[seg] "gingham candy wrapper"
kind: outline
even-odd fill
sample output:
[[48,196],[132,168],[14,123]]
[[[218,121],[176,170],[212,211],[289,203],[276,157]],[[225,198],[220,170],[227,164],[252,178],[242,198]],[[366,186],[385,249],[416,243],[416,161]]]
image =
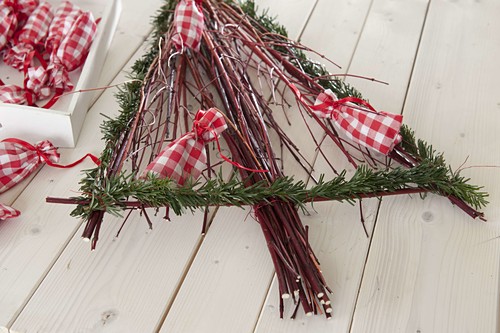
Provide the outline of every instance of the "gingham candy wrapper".
[[204,28],[204,17],[201,8],[201,1],[187,0],[181,0],[176,7],[174,17],[174,27],[177,33],[171,39],[180,51],[186,48],[190,48],[195,51],[199,51],[202,36]]
[[21,70],[29,66],[35,53],[35,47],[44,43],[47,35],[50,23],[52,21],[53,15],[50,3],[44,2],[35,9],[24,26],[16,33],[15,44],[5,52],[3,60],[6,64],[18,69]]
[[[373,110],[366,102],[355,98],[346,98],[338,101],[337,96],[329,89],[318,95],[314,106],[311,108],[316,115],[321,118],[331,118],[338,127],[341,128],[349,139],[365,147],[373,149],[385,155],[389,153],[397,143],[401,142],[401,137],[399,131],[402,124],[402,115],[397,115]],[[351,103],[355,100],[369,107],[367,108]]]
[[4,86],[0,86],[0,102],[6,103],[19,104],[24,104],[27,102],[25,90],[21,87],[14,85],[2,85]]
[[68,165],[61,165],[56,163],[59,161],[60,155],[50,141],[46,140],[40,142],[34,145],[22,140],[14,138],[8,138],[0,141],[0,193],[4,192],[17,184],[27,177],[43,163],[56,168],[71,168],[81,163],[88,157],[98,166],[100,163],[99,159],[91,154],[87,154],[78,160]]
[[37,100],[47,98],[51,95],[51,88],[44,86],[48,78],[48,74],[42,66],[35,68],[29,68],[26,76],[31,79],[26,80],[26,86],[25,88],[14,85],[6,85],[0,86],[0,102],[4,103],[33,105]]
[[55,14],[52,21],[50,25],[48,35],[45,44],[46,51],[50,54],[57,49],[62,40],[68,33],[71,28],[78,17],[83,13],[82,10],[70,2],[68,1],[63,1],[56,9]]
[[68,73],[76,69],[83,64],[87,55],[96,32],[97,26],[91,12],[85,12],[76,19],[68,33],[65,36],[56,50],[52,53],[47,71],[50,72],[48,86],[55,90],[65,91],[73,89],[73,85],[70,81]]
[[17,184],[27,177],[41,165],[45,161],[49,161],[55,163],[59,161],[60,155],[50,141],[46,140],[38,143],[32,146],[19,140],[7,139],[0,141],[0,193],[4,192]]
[[191,179],[196,180],[201,174],[202,170],[206,168],[206,163],[207,159],[204,147],[206,143],[216,140],[221,133],[228,127],[222,114],[216,108],[212,108],[206,111],[201,110],[196,113],[192,131],[173,141],[156,157],[152,163],[147,166],[141,177],[145,178],[148,173],[152,173],[161,178],[169,178],[176,181],[180,185],[184,184],[187,179]]
[[4,48],[13,36],[16,30],[20,27],[24,25],[28,17],[39,4],[38,0],[2,0],[0,3],[0,51]]
[[20,215],[20,212],[17,210],[4,204],[0,203],[0,220],[4,220],[8,218],[12,218],[16,217]]

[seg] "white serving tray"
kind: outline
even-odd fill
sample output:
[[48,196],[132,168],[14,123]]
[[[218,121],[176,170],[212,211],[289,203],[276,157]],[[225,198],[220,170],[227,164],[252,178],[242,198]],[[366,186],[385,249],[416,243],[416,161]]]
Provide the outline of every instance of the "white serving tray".
[[[9,137],[15,137],[33,143],[47,139],[51,141],[57,147],[74,147],[76,143],[87,112],[93,99],[94,92],[76,93],[64,95],[49,109],[45,109],[21,105],[9,104],[0,102],[0,140]],[[74,90],[77,91],[97,87],[100,73],[115,30],[118,22],[121,9],[121,0],[71,0],[74,4],[85,10],[92,12],[95,19],[102,18],[97,27],[97,32],[84,66],[70,74],[71,81],[75,86]],[[0,78],[7,84],[16,84],[22,87],[22,74],[0,61]],[[62,0],[45,0],[56,7]],[[40,105],[44,105],[44,101],[40,101]]]

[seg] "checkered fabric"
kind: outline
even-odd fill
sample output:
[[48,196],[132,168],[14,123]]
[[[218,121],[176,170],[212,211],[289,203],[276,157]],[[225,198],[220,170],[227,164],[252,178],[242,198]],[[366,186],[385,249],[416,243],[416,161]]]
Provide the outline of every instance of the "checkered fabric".
[[30,67],[26,75],[29,78],[26,82],[26,87],[24,88],[14,85],[6,85],[0,86],[0,102],[7,103],[22,105],[21,104],[33,105],[37,100],[50,97],[52,88],[44,86],[48,78],[48,74],[42,66],[36,68]]
[[49,28],[48,36],[45,42],[45,48],[50,55],[53,51],[57,49],[63,38],[69,31],[73,24],[79,16],[83,13],[82,10],[68,1],[63,1],[56,9],[55,14]]
[[26,91],[32,95],[33,102],[40,99],[44,99],[50,97],[52,89],[46,85],[49,78],[49,73],[46,69],[41,66],[27,68],[26,79],[25,85]]
[[27,102],[25,90],[21,87],[14,85],[3,85],[5,86],[0,86],[0,102],[6,103],[19,104],[23,104]]
[[48,140],[42,141],[33,146],[27,144],[21,144],[11,139],[0,140],[0,193],[4,192],[23,180],[39,167],[46,159],[54,163],[59,161],[60,156],[55,147]]
[[83,64],[88,53],[97,29],[95,20],[90,12],[81,13],[81,15],[74,20],[72,25],[58,45],[51,54],[50,58],[50,62],[46,69],[42,67],[30,68],[28,69],[25,86],[36,98],[40,99],[50,96],[50,91],[60,93],[74,89],[70,80],[69,73]]
[[6,51],[3,58],[5,63],[17,69],[21,70],[29,66],[34,55],[35,46],[43,44],[47,35],[49,27],[53,17],[50,3],[44,2],[37,7],[30,16],[25,24],[16,34],[14,45]]
[[24,25],[29,16],[38,5],[38,0],[2,0],[0,3],[0,51],[9,42],[18,28]]
[[4,220],[8,218],[11,218],[16,217],[20,215],[20,212],[17,210],[13,208],[0,203],[0,220]]
[[56,90],[67,91],[73,89],[73,85],[70,80],[69,73],[83,64],[88,53],[97,29],[98,28],[91,12],[84,12],[75,21],[68,32],[62,40],[57,49],[53,51],[50,60],[51,62],[47,68],[49,75],[49,80],[48,85]]
[[175,181],[180,185],[184,184],[186,180],[191,179],[195,180],[200,176],[202,171],[206,168],[206,161],[207,159],[204,147],[206,143],[217,140],[219,135],[228,127],[221,112],[217,108],[212,108],[206,111],[202,110],[198,111],[195,117],[192,130],[181,137],[173,141],[156,157],[152,163],[148,165],[140,178],[145,178],[148,173],[152,173],[161,178],[169,178]]
[[[398,115],[382,112],[359,106],[353,103],[354,98],[349,98],[338,100],[336,95],[329,89],[318,95],[314,106],[311,108],[316,115],[321,118],[332,118],[335,124],[344,131],[348,138],[362,146],[373,149],[385,155],[389,153],[397,143],[401,142],[401,137],[399,131],[402,124],[402,115]],[[364,106],[370,106],[365,101],[359,100]]]
[[201,7],[201,1],[187,0],[181,0],[176,7],[174,15],[174,28],[177,33],[172,36],[172,40],[176,46],[181,51],[186,48],[190,48],[195,51],[199,51],[203,30],[204,32],[204,18]]

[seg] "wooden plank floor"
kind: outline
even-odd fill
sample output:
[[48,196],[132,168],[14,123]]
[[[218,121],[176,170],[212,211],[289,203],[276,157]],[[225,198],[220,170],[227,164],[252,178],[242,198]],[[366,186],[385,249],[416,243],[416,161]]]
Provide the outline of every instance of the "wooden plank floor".
[[[473,221],[442,197],[397,197],[363,201],[365,219],[370,237],[366,237],[360,223],[358,207],[337,203],[320,203],[302,221],[311,227],[311,243],[320,260],[325,277],[333,290],[334,318],[308,317],[299,312],[297,320],[279,319],[277,285],[264,239],[250,209],[224,208],[217,212],[207,235],[201,236],[201,213],[177,217],[170,224],[155,216],[153,231],[138,214],[127,224],[119,237],[114,237],[121,220],[107,216],[98,248],[93,253],[81,239],[81,222],[68,216],[73,207],[44,204],[45,196],[68,196],[78,189],[81,171],[44,168],[19,187],[0,196],[0,201],[23,211],[21,218],[0,222],[0,332],[54,332],[58,333],[89,332],[234,333],[325,332],[421,332],[498,332],[500,253],[500,152],[496,136],[500,127],[500,38],[500,3],[496,0],[359,0],[342,1],[322,0],[258,0],[258,5],[266,8],[289,28],[290,35],[340,64],[342,68],[328,67],[333,72],[359,74],[389,82],[385,85],[348,78],[377,109],[403,114],[405,122],[439,151],[443,151],[455,171],[466,161],[463,174],[478,184],[484,184],[490,195],[490,203],[485,212],[488,222]],[[144,52],[144,40],[150,31],[150,18],[160,6],[161,0],[143,2],[124,0],[122,14],[101,79],[101,85],[123,82],[134,60]],[[103,146],[98,133],[103,117],[116,115],[118,108],[111,89],[102,93],[90,109],[76,149],[61,149],[64,164],[89,152],[98,154]],[[323,157],[308,155],[316,173],[327,169]],[[307,180],[303,171],[290,168],[287,173]],[[294,126],[289,133],[301,134],[301,127]],[[292,304],[287,304],[286,315],[290,314]]]

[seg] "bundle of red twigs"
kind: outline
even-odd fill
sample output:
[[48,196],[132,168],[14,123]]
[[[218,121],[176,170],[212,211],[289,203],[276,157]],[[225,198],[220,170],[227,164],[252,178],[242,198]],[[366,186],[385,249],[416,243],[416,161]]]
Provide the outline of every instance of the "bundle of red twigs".
[[[148,200],[140,202],[141,191],[152,191],[143,170],[164,153],[165,144],[173,145],[187,133],[198,143],[204,135],[215,141],[214,149],[206,148],[208,159],[202,176],[211,179],[222,158],[228,160],[224,148],[242,183],[247,188],[255,185],[271,187],[284,177],[281,153],[273,148],[273,144],[285,147],[300,167],[310,174],[313,166],[302,155],[296,143],[280,125],[270,105],[275,105],[278,110],[286,104],[285,94],[291,94],[306,124],[311,140],[325,157],[319,142],[327,137],[335,143],[354,166],[364,162],[375,169],[391,170],[394,164],[410,168],[418,167],[426,158],[429,165],[439,165],[438,174],[443,175],[441,156],[432,157],[433,151],[422,144],[403,142],[410,134],[399,136],[400,116],[385,115],[374,110],[356,92],[336,78],[329,77],[322,67],[308,60],[304,53],[312,51],[280,34],[280,28],[267,18],[256,18],[252,1],[240,6],[230,2],[214,0],[180,1],[204,17],[204,24],[195,25],[195,36],[183,37],[179,31],[173,11],[177,1],[169,0],[163,13],[171,18],[165,34],[158,39],[156,56],[144,72],[140,96],[129,96],[140,100],[130,121],[124,116],[126,124],[116,139],[109,143],[102,157],[103,165],[88,177],[86,199],[68,200],[81,206],[76,211],[78,215],[85,215],[88,221],[82,237],[92,240],[92,248],[96,245],[100,227],[105,211],[112,209],[104,204],[113,193],[117,195],[121,207],[140,208],[150,224],[145,207],[155,206],[151,194]],[[308,230],[301,222],[295,202],[271,197],[256,203],[252,201],[254,214],[263,232],[276,272],[280,293],[280,317],[284,316],[284,300],[291,297],[297,304],[292,319],[301,305],[306,315],[323,313],[329,318],[332,312],[329,296],[331,292],[322,275],[318,261],[308,241]],[[396,124],[397,131],[388,130],[378,150],[373,150],[372,138],[368,137],[364,142],[354,140],[344,133],[340,133],[332,118],[325,119],[318,117],[318,108],[326,113],[330,108],[346,108],[354,115],[359,109],[370,117],[374,114]],[[404,180],[405,186],[392,189],[400,194],[431,191],[443,194],[474,218],[482,215],[461,199],[431,184],[411,185],[418,182],[416,178]],[[218,132],[202,123],[196,110],[216,110],[221,110],[227,129],[221,133],[223,140],[219,143]],[[390,194],[389,186],[376,184],[366,188],[373,193],[353,192],[352,198]],[[127,178],[116,186],[111,181],[120,177],[125,169],[132,170],[132,179]],[[132,189],[121,188],[126,181],[144,180],[144,190],[135,182]],[[321,133],[315,133],[307,123],[310,119],[321,127]],[[336,95],[330,101],[325,86],[333,87]],[[132,204],[124,198],[135,195],[140,204]],[[456,178],[456,184],[466,183],[460,178]],[[52,202],[69,202],[54,198]],[[478,197],[481,201],[485,196],[480,192]],[[101,188],[107,193],[96,193]],[[338,174],[329,161],[334,173]],[[466,190],[478,191],[471,187]]]

